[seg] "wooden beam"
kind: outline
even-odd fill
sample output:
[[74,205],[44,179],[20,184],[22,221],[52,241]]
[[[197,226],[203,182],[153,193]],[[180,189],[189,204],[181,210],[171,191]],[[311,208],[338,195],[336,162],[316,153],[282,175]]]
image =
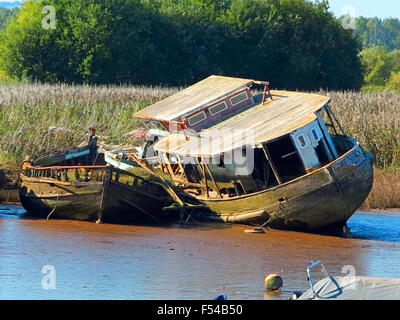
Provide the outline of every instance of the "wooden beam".
[[202,159],[204,164],[206,169],[207,169],[207,170],[214,185],[218,194],[221,199],[223,198],[218,187],[216,182],[213,177],[209,168],[207,164],[204,160],[202,157]]
[[282,184],[282,182],[280,178],[276,167],[274,163],[267,147],[266,143],[262,143],[263,148],[264,152],[265,155],[272,169],[275,176],[279,184]]
[[270,92],[269,86],[269,82],[260,82],[260,84],[264,85],[264,89],[263,93],[262,104],[264,104],[266,96],[267,91],[270,97],[272,101],[273,99],[272,94]]
[[129,155],[129,159],[130,159],[134,161],[141,167],[151,174],[157,177],[162,181],[162,185],[164,188],[177,203],[182,207],[186,206],[187,205],[183,202],[175,191],[162,176],[163,175],[158,175],[142,162],[135,156],[133,154]]
[[[207,178],[205,172],[205,170],[202,163],[201,158],[199,158],[197,160],[201,170],[202,174],[204,178],[204,182],[206,191],[206,196],[208,200],[209,197],[209,193],[208,189]],[[200,159],[200,161],[198,160]]]
[[335,115],[332,111],[329,106],[327,106],[328,114],[331,114],[333,117],[336,123],[341,131],[344,136],[345,134],[345,133],[343,129],[340,124]]
[[107,198],[108,189],[110,182],[112,178],[112,168],[110,167],[108,167],[106,173],[103,177],[103,181],[101,198],[99,211],[98,214],[98,218],[97,222],[102,222],[105,206],[106,196]]

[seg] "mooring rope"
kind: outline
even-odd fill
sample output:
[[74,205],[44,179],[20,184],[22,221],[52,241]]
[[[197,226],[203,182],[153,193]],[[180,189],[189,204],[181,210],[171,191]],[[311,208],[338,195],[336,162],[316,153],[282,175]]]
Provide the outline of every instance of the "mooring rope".
[[57,207],[58,202],[60,194],[58,194],[57,197],[55,206],[49,214],[46,219],[47,220],[49,220],[50,217],[56,209]]

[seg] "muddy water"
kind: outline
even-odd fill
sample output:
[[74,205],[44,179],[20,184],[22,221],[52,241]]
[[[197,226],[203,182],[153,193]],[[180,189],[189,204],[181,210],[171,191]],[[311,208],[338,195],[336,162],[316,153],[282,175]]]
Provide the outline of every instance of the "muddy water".
[[[183,228],[178,226],[164,227],[125,226],[73,221],[25,219],[21,207],[0,205],[0,299],[212,299],[221,293],[220,286],[225,286],[228,299],[286,299],[292,295],[286,291],[276,295],[265,292],[262,279],[268,273],[279,273],[284,279],[284,290],[303,290],[308,288],[305,269],[309,261],[322,260],[331,274],[339,275],[345,265],[353,265],[358,275],[385,277],[400,277],[400,212],[370,213],[356,213],[349,222],[349,226],[357,239],[352,239],[283,231],[269,230],[264,234],[249,234],[244,232],[249,227],[238,225],[214,224]],[[51,271],[42,269],[45,265],[55,267]],[[44,289],[43,286],[54,285],[55,289]]]

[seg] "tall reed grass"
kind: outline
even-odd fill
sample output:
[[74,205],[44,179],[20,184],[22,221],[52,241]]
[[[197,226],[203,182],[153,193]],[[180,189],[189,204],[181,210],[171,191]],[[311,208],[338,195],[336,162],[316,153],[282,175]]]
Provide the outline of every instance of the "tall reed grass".
[[[177,90],[158,87],[116,86],[82,86],[35,84],[18,85],[0,86],[0,149],[20,161],[28,154],[35,158],[57,150],[71,147],[81,143],[89,127],[93,126],[97,128],[97,133],[105,138],[105,143],[120,144],[126,143],[125,134],[138,126],[137,122],[133,117],[133,113],[146,106],[170,95]],[[56,130],[48,130],[52,127],[56,127]]]
[[376,158],[376,164],[378,168],[396,167],[400,167],[400,92],[378,92],[374,93],[350,92],[332,92],[328,94],[332,97],[331,106],[340,122],[346,134],[355,137],[365,149],[373,153]]
[[374,171],[374,181],[372,189],[368,197],[362,206],[363,209],[381,209],[396,208],[400,208],[400,171],[386,170],[381,170],[379,169]]
[[[86,140],[84,136],[90,126],[95,126],[98,133],[106,144],[122,145],[134,143],[125,134],[140,126],[133,117],[133,113],[146,106],[177,92],[180,88],[128,86],[88,86],[33,84],[8,84],[0,87],[0,163],[12,159],[19,164],[27,153],[35,158],[57,150],[75,146]],[[375,155],[377,169],[400,168],[400,93],[388,92],[371,93],[353,92],[328,92],[332,99],[331,106],[347,134],[358,139],[363,147]],[[399,177],[397,173],[384,173],[376,175],[374,189],[365,205],[370,208],[399,205],[399,203],[386,198],[391,194],[398,198],[400,186],[392,181],[391,177]],[[59,130],[48,130],[52,126],[63,129]]]

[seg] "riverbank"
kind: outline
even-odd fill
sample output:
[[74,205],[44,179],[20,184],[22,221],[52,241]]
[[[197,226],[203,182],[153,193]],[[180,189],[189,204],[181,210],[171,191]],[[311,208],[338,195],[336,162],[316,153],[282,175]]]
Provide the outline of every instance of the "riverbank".
[[[372,189],[368,197],[360,208],[360,210],[369,211],[376,209],[381,210],[400,208],[400,172],[388,172],[384,170],[374,169],[374,181]],[[19,202],[19,195],[18,190],[4,190],[0,189],[0,202]]]
[[381,170],[375,168],[374,173],[374,180],[372,189],[368,197],[363,204],[360,209],[366,210],[377,209],[383,209],[400,208],[400,171],[395,171]]

